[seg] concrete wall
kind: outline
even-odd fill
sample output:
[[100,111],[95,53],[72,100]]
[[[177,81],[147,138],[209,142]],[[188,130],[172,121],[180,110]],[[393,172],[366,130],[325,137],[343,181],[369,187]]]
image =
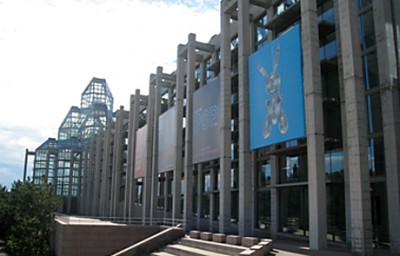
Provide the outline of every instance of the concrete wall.
[[94,255],[109,255],[159,232],[161,228],[157,226],[135,226],[113,225],[80,225],[66,224],[56,221],[55,224],[54,244],[56,249],[56,256],[76,256],[83,255],[87,256]]

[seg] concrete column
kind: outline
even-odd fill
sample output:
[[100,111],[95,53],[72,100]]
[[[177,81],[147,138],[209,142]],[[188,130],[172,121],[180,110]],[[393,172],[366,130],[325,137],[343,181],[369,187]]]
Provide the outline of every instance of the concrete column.
[[177,125],[177,132],[175,148],[175,160],[176,166],[173,172],[172,197],[173,195],[172,210],[172,214],[173,218],[177,219],[181,219],[181,184],[183,168],[183,160],[182,156],[183,146],[183,108],[184,86],[184,79],[185,73],[184,69],[185,65],[184,57],[180,55],[181,52],[185,46],[179,45],[177,51],[177,59],[176,82],[176,105],[177,117],[176,121]]
[[212,232],[213,232],[213,221],[215,217],[215,211],[214,207],[216,198],[215,199],[215,194],[213,193],[215,186],[216,182],[216,170],[213,168],[211,168],[210,171],[210,191],[209,196],[210,194],[209,207],[210,211],[209,218],[209,231]]
[[172,107],[174,104],[173,100],[174,100],[173,90],[172,86],[168,88],[168,109]]
[[164,201],[163,216],[164,218],[168,218],[168,213],[167,209],[168,203],[168,188],[167,184],[169,176],[171,172],[165,172],[164,175],[163,184],[164,182],[164,188],[163,192],[164,194]]
[[396,0],[392,0],[392,14],[394,25],[395,43],[397,51],[397,60],[398,66],[397,64],[398,70],[397,68],[399,77],[400,75],[400,15],[395,15],[400,13],[400,2]]
[[152,194],[150,216],[151,220],[150,221],[151,225],[153,223],[153,219],[156,218],[156,214],[158,203],[158,197],[157,193],[158,179],[159,174],[158,173],[158,136],[159,122],[159,118],[161,111],[161,97],[162,83],[162,79],[163,67],[157,67],[157,71],[155,79],[155,91],[154,112],[153,135],[152,161],[152,175],[151,192]]
[[351,220],[350,194],[349,181],[348,148],[346,122],[346,108],[344,90],[344,80],[339,78],[344,77],[343,72],[342,55],[340,35],[340,28],[338,6],[338,1],[333,2],[334,5],[335,21],[337,49],[338,75],[340,99],[341,119],[342,138],[343,144],[344,166],[344,177],[345,207],[346,229],[346,242],[349,247],[351,246]]
[[121,106],[116,115],[116,120],[114,132],[114,141],[113,166],[112,170],[113,176],[113,183],[114,185],[112,201],[113,199],[113,208],[112,212],[114,217],[118,216],[118,217],[122,215],[119,210],[120,200],[121,175],[122,173],[122,150],[124,143],[123,131],[124,113],[125,115],[123,106]]
[[192,150],[193,119],[193,95],[195,84],[195,75],[196,55],[195,57],[196,34],[189,34],[187,48],[187,62],[186,95],[186,109],[185,142],[185,160],[184,166],[185,174],[184,178],[185,182],[184,197],[184,210],[185,228],[188,232],[192,227],[193,214],[192,210],[193,202],[193,173]]
[[[268,20],[272,20],[275,14],[275,7],[272,5],[270,5],[267,10],[267,18]],[[268,33],[267,37],[268,41],[272,41],[275,37],[275,31],[271,30],[269,30]]]
[[140,90],[137,89],[135,92],[135,95],[131,95],[130,104],[130,108],[128,130],[128,155],[126,183],[125,198],[125,207],[124,212],[126,217],[131,218],[133,217],[134,195],[136,189],[136,185],[134,177],[135,158],[136,146],[136,133],[138,129],[139,122],[140,100]]
[[207,74],[206,63],[207,62],[203,61],[200,64],[200,87],[205,85],[207,81],[206,81],[207,79],[206,78]]
[[151,208],[150,206],[152,203],[152,198],[153,194],[151,189],[152,179],[152,158],[153,136],[154,114],[155,89],[151,82],[154,75],[151,75],[150,78],[149,92],[147,112],[147,124],[146,147],[146,167],[145,176],[143,180],[143,197],[142,216],[143,224],[147,224],[151,216],[150,212]]
[[220,120],[220,190],[219,213],[220,211],[219,230],[220,233],[227,233],[230,227],[231,209],[231,186],[230,182],[231,162],[231,101],[231,57],[230,44],[231,40],[230,19],[230,15],[224,12],[224,5],[227,1],[221,1],[221,22],[220,49],[221,53],[220,68],[220,81],[221,83],[220,88],[221,102],[220,111],[221,115]]
[[250,136],[250,129],[249,125],[250,121],[249,108],[249,90],[248,67],[248,57],[251,51],[251,41],[250,32],[251,28],[249,10],[249,0],[238,0],[238,27],[239,49],[239,54],[238,58],[239,62],[239,105],[239,183],[239,235],[244,236],[252,235],[252,224],[254,216],[252,210],[251,212],[253,200],[251,184],[254,172],[251,169],[251,154],[249,146]]
[[[271,169],[271,237],[276,240],[279,229],[279,197],[278,190],[276,186],[279,182],[279,161],[278,163],[279,158],[275,155],[271,155],[270,159]],[[272,146],[271,150],[274,150],[276,146]]]
[[91,203],[93,200],[93,170],[95,162],[94,145],[95,144],[91,144],[89,148],[90,152],[90,156],[87,171],[87,188],[86,203],[86,207],[85,205],[86,210],[85,210],[87,215],[90,216],[92,215],[92,210]]
[[380,84],[380,90],[382,109],[382,114],[384,138],[387,193],[390,239],[391,251],[394,253],[400,253],[400,219],[399,215],[400,211],[400,165],[399,161],[400,157],[400,117],[398,73],[397,67],[398,65],[396,50],[397,52],[394,26],[391,24],[393,20],[393,11],[390,0],[373,0],[373,9],[376,39],[377,38],[376,44]]
[[366,111],[365,92],[363,78],[361,48],[360,50],[359,29],[357,4],[355,1],[339,0],[340,38],[342,53],[342,57],[344,88],[346,112],[349,170],[350,198],[351,214],[352,236],[352,251],[356,254],[367,255],[372,255],[372,232],[371,209],[370,186],[370,180],[368,168],[367,109]]
[[108,208],[109,208],[109,202],[110,204],[109,195],[109,189],[108,189],[111,184],[110,183],[109,177],[111,176],[110,160],[111,146],[110,148],[111,135],[112,137],[111,130],[112,122],[108,122],[106,129],[104,131],[104,136],[101,147],[103,148],[103,154],[99,157],[103,159],[102,168],[102,183],[100,189],[100,216],[104,217],[106,216],[110,216]]
[[197,229],[200,230],[201,226],[201,222],[202,204],[202,190],[203,186],[202,171],[202,164],[198,164],[197,167],[197,196],[198,194],[197,200],[198,201],[194,203],[197,203]]
[[320,68],[319,41],[317,15],[317,7],[316,0],[303,0],[301,3],[301,21],[303,60],[303,72],[306,122],[307,144],[308,188],[309,212],[310,250],[318,250],[326,248],[327,244],[326,196],[325,166],[324,159],[325,148],[324,147],[324,138],[322,94]]
[[102,143],[104,132],[101,128],[98,132],[95,139],[97,141],[95,142],[96,148],[95,147],[96,155],[96,159],[94,173],[94,193],[93,204],[92,209],[93,215],[98,216],[100,212],[100,200],[101,172],[102,170],[101,161]]

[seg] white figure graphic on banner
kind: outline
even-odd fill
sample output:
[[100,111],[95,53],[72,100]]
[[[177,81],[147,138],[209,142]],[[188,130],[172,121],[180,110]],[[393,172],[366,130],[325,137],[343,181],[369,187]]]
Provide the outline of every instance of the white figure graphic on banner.
[[281,108],[281,104],[283,97],[279,91],[281,79],[277,69],[278,69],[278,64],[280,52],[280,46],[278,45],[275,53],[273,71],[269,74],[259,63],[258,67],[259,71],[266,80],[266,91],[270,98],[266,100],[265,104],[268,109],[268,112],[265,119],[265,123],[263,133],[264,139],[267,139],[271,134],[272,129],[272,125],[279,123],[279,130],[281,134],[285,134],[288,130],[288,121],[285,111]]

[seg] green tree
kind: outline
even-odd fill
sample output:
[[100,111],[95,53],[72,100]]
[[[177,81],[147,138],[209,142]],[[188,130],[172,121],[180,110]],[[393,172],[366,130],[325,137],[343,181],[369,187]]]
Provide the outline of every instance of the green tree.
[[0,184],[0,239],[2,238],[4,239],[6,235],[6,230],[7,232],[10,228],[10,220],[11,216],[10,211],[9,194],[11,194],[7,191],[6,187]]
[[55,196],[50,185],[35,185],[31,182],[24,182],[18,181],[13,184],[8,196],[8,200],[9,218],[9,225],[6,235],[7,246],[11,253],[16,256],[21,255],[40,255],[42,256],[51,255],[50,238],[52,230],[51,223],[54,218],[54,213],[58,208],[61,202],[60,198]]

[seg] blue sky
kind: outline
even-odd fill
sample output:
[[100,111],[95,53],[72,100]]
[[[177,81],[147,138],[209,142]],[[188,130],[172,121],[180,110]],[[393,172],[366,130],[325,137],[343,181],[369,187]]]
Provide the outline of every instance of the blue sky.
[[219,33],[219,0],[179,0],[169,1],[149,0],[145,1],[135,0],[0,0],[0,86],[1,90],[0,99],[0,183],[9,187],[14,180],[22,179],[25,149],[33,150],[49,137],[57,137],[57,129],[72,105],[79,106],[80,96],[92,77],[106,78],[114,97],[114,110],[123,105],[129,110],[129,97],[139,88],[142,94],[147,94],[150,73],[155,73],[157,66],[164,66],[164,72],[173,72],[176,68],[176,52],[178,44],[187,42],[188,33],[195,33],[199,41],[206,42],[215,34]]

